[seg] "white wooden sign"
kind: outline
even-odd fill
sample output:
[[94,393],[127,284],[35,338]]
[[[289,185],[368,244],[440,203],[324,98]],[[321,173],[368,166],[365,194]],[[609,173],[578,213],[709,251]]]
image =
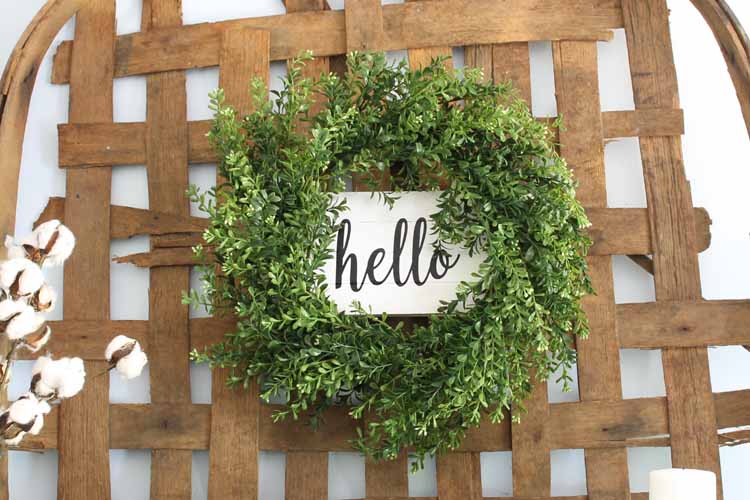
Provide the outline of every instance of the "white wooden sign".
[[358,301],[375,314],[385,312],[394,315],[416,315],[434,313],[443,301],[455,299],[457,285],[462,281],[470,280],[472,273],[477,271],[484,257],[475,255],[471,257],[462,249],[447,246],[450,257],[434,254],[432,246],[433,241],[431,214],[437,212],[438,192],[410,192],[398,193],[398,199],[390,210],[377,196],[367,192],[349,192],[339,195],[346,198],[349,210],[341,214],[341,228],[332,245],[333,255],[324,268],[330,296],[342,311],[351,312],[352,301]]

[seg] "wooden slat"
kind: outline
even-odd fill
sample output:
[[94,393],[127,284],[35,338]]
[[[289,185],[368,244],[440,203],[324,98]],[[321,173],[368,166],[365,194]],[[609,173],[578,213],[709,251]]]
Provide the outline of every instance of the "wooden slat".
[[[620,209],[592,208],[586,210],[594,226],[589,230],[594,243],[590,250],[589,255],[646,255],[651,253],[651,247],[646,209]],[[191,234],[175,235],[168,239],[164,248],[156,248],[150,252],[140,253],[118,257],[114,260],[119,263],[129,263],[141,267],[198,265],[191,247],[202,243],[202,237],[200,233]],[[700,235],[696,251],[702,251],[707,248],[710,242],[709,219],[704,209],[695,209],[696,214],[695,223],[697,227],[696,232]],[[205,250],[210,256],[210,247]]]
[[[145,123],[120,123],[108,124],[96,123],[94,124],[62,124],[58,126],[59,144],[59,164],[62,168],[146,164]],[[683,110],[661,109],[655,110],[621,111],[602,112],[603,132],[605,139],[613,139],[625,137],[670,136],[684,134]],[[193,164],[212,163],[217,159],[206,135],[211,125],[211,121],[196,121],[188,123],[188,161]],[[472,61],[477,57],[489,57],[491,62],[491,46],[467,47],[467,60]],[[429,61],[432,56],[432,48],[422,50],[423,60]],[[420,66],[420,62],[410,56],[411,65]],[[326,58],[316,58],[315,62],[307,64],[317,64]],[[479,62],[466,62],[474,67]],[[552,121],[544,117],[543,121]],[[491,70],[487,73],[492,76]]]
[[[328,500],[328,451],[320,452],[291,452],[287,454],[285,474],[285,493],[287,500]],[[303,70],[303,77],[310,78],[314,80],[320,78],[321,74],[330,72],[330,60],[326,57],[319,57],[307,62]],[[325,2],[320,0],[286,0],[287,13],[318,11],[325,10]],[[321,98],[311,106],[310,114],[312,115],[318,112],[324,104]],[[355,1],[347,2],[346,9],[352,9]],[[310,123],[300,124],[302,130],[306,130]]]
[[651,110],[647,109],[631,111],[610,111],[602,113],[603,125],[603,135],[605,139],[632,137],[677,136],[684,134],[684,115],[681,109],[662,108]]
[[[246,390],[228,387],[226,381],[231,372],[230,368],[214,368],[212,375],[212,401],[211,441],[209,452],[209,500],[256,499],[258,494],[258,436],[260,399],[257,383],[253,381]],[[252,99],[247,87],[251,78],[259,77],[268,84],[270,67],[269,56],[270,37],[268,32],[248,29],[226,31],[222,41],[220,76],[220,86],[225,90],[226,102],[234,106],[242,116],[251,110]]]
[[[440,46],[456,46],[523,41],[572,39],[607,40],[611,38],[611,29],[620,28],[623,24],[620,0],[579,0],[572,4],[563,0],[512,0],[500,3],[493,0],[447,0],[418,4],[396,4],[383,6],[384,36],[380,45],[367,47],[372,50],[394,50]],[[309,49],[319,56],[343,55],[347,50],[345,13],[340,11],[317,11],[192,25],[149,33],[135,33],[118,37],[115,47],[115,73],[117,77],[163,71],[219,65],[222,33],[230,29],[249,28],[269,30],[271,34],[271,60],[287,60],[296,57],[302,50]],[[71,43],[64,43],[59,46],[53,73],[53,83],[66,83],[68,79]]]
[[380,0],[347,0],[345,7],[346,52],[379,50],[383,46],[385,41],[383,11]]
[[[534,384],[532,392],[524,403],[525,413],[518,412],[521,421],[511,424],[513,493],[519,496],[549,496],[551,491],[551,470],[550,453],[547,435],[547,423],[549,412],[546,380]],[[474,49],[473,63],[490,64],[482,69],[486,75],[490,74],[495,83],[510,81],[523,99],[531,106],[531,83],[530,60],[528,43],[511,43]],[[484,61],[477,61],[481,55]],[[532,380],[536,377],[532,373]]]
[[[655,288],[657,300],[701,300],[700,274],[694,246],[696,238],[690,191],[683,165],[680,137],[641,138],[640,146],[654,249]],[[716,430],[716,420],[711,387],[707,350],[702,347],[684,349],[664,349],[662,358],[669,410],[672,465],[681,468],[696,468],[715,472],[719,481],[719,498],[721,498],[721,475]],[[668,9],[665,0],[642,1],[622,0],[636,109],[679,108],[679,102],[669,29]]]
[[285,477],[285,495],[287,500],[328,500],[328,452],[294,452],[287,454]]
[[[616,447],[669,446],[667,401],[665,397],[620,400],[615,402],[601,401],[550,404],[549,444],[552,449],[586,448],[603,449]],[[182,449],[205,450],[209,447],[211,427],[211,405],[197,404],[190,405],[178,404],[155,405],[147,404],[109,404],[110,447],[121,449]],[[351,451],[350,439],[356,437],[356,427],[343,408],[335,408],[328,411],[325,416],[328,426],[313,431],[303,420],[273,423],[272,414],[278,406],[261,404],[259,442],[261,450],[295,452]],[[736,428],[750,424],[750,389],[713,394],[718,429]],[[505,422],[496,425],[485,421],[461,445],[465,455],[494,451],[511,451],[510,425]],[[38,436],[27,436],[22,443],[23,449],[55,449],[58,445],[58,421],[56,408],[45,423],[44,431]]]
[[[746,328],[750,321],[750,301],[738,300],[734,301],[695,301],[681,302],[661,301],[653,303],[620,304],[616,306],[617,329],[621,348],[658,349],[672,347],[750,345],[750,329]],[[143,320],[95,321],[62,320],[49,322],[54,333],[48,345],[51,352],[58,356],[79,356],[87,360],[103,360],[105,346],[112,337],[122,334],[136,338],[148,352],[148,322]],[[203,350],[207,346],[221,341],[224,334],[233,331],[236,323],[230,318],[196,318],[189,321],[191,349]],[[468,440],[492,439],[485,435],[474,437],[470,432]],[[24,351],[19,354],[20,359],[33,359],[32,355]]]
[[[149,75],[147,82],[147,120],[145,130],[146,159],[150,208],[173,216],[186,218],[190,216],[189,202],[186,196],[188,185],[187,111],[186,78],[182,71],[173,71]],[[151,401],[159,408],[166,403],[186,405],[191,402],[189,357],[190,341],[188,326],[189,314],[188,306],[182,304],[181,294],[190,287],[190,267],[153,268],[150,273],[148,337],[149,341]],[[155,449],[151,453],[151,499],[191,499],[191,480],[192,454],[189,450]],[[183,25],[181,0],[149,0],[143,2],[142,30],[146,32],[157,29]],[[169,420],[165,417],[162,422],[168,430]]]
[[[115,239],[125,239],[140,235],[166,235],[168,245],[172,233],[188,233],[199,239],[203,230],[209,225],[207,219],[151,210],[123,206],[114,205],[110,206],[110,238]],[[34,224],[35,227],[44,222],[52,219],[65,220],[65,198],[59,197],[51,197],[47,205]],[[153,244],[158,247],[165,247],[164,238],[160,238]]]
[[519,96],[525,100],[531,108],[531,80],[529,47],[527,43],[518,43],[513,43],[491,46],[492,68],[491,66],[492,77],[495,83],[498,83],[510,81],[519,92]]
[[[109,291],[109,236],[111,177],[111,168],[101,168],[95,170],[71,172],[66,178],[66,191],[72,198],[65,208],[65,222],[77,237],[77,248],[64,267],[64,316],[71,319],[84,320],[107,320],[110,314]],[[109,377],[95,375],[105,371],[108,365],[103,361],[88,361],[85,368],[90,375],[82,392],[74,398],[62,402],[59,414],[59,450],[58,497],[62,500],[100,500],[110,498],[111,492],[109,468]],[[100,51],[101,42],[113,41],[115,36],[115,0],[91,0],[77,13],[76,30],[76,48],[71,61],[70,107],[69,116],[71,122],[111,121],[113,116],[113,54]]]
[[750,345],[750,301],[696,301],[672,302],[664,300],[653,303],[622,304],[617,307],[618,328],[621,346],[627,348],[659,349],[673,347],[699,347],[729,345]]
[[436,457],[437,489],[438,497],[442,500],[482,500],[480,453],[452,452]]
[[[599,94],[596,43],[564,41],[552,43],[558,111],[566,118],[565,128],[560,131],[560,151],[575,174],[579,184],[576,197],[587,206],[604,208],[607,204],[604,161],[604,149]],[[577,360],[579,393],[582,401],[606,401],[611,404],[622,396],[619,355],[619,344],[617,335],[611,258],[607,256],[588,256],[589,272],[596,294],[585,297],[582,304],[587,315],[590,327],[589,339],[577,339]],[[585,449],[587,491],[591,499],[598,500],[630,500],[627,455],[625,447],[612,449]]]

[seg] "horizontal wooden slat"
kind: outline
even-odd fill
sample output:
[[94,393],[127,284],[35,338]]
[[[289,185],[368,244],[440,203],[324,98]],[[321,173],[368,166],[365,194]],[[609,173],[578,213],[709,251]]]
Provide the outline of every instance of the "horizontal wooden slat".
[[[746,326],[750,320],[750,301],[708,301],[679,303],[666,301],[660,302],[633,304],[620,304],[616,305],[617,325],[621,347],[651,349],[673,347],[715,346],[724,345],[750,345],[750,330]],[[142,320],[80,321],[72,320],[50,321],[54,333],[47,348],[57,356],[79,356],[88,360],[102,360],[107,341],[118,334],[127,335],[140,341],[144,350],[148,351],[147,333],[148,321]],[[202,349],[222,340],[224,334],[234,330],[235,320],[228,318],[195,318],[190,320],[191,349]],[[470,435],[468,440],[489,440],[496,442],[499,436],[488,436],[480,433],[476,436]],[[21,351],[21,359],[34,359],[27,352]]]
[[611,111],[602,113],[603,123],[602,123],[604,139],[628,137],[669,136],[684,135],[684,117],[682,109],[642,109],[634,111]]
[[[611,29],[623,27],[622,13],[619,0],[578,0],[572,3],[565,0],[510,0],[503,2],[492,0],[447,0],[441,1],[387,5],[383,7],[384,36],[381,45],[370,49],[394,50],[440,46],[457,46],[522,41],[571,39],[611,40]],[[320,57],[346,54],[345,12],[341,11],[313,11],[161,29],[119,36],[115,48],[115,77],[219,65],[222,32],[245,27],[267,30],[271,33],[271,60],[289,60],[308,48]],[[58,49],[53,71],[53,83],[68,83],[72,42],[64,42]]]
[[664,301],[617,305],[618,332],[621,346],[625,348],[642,348],[693,347],[750,344],[750,301],[744,300],[728,301]]
[[[646,209],[630,208],[621,209],[599,208],[586,209],[593,226],[588,230],[594,243],[590,251],[590,255],[646,255],[651,253],[651,244]],[[178,266],[195,265],[196,261],[190,246],[201,243],[200,234],[176,237],[173,243],[178,241],[188,245],[184,247],[171,246],[167,248],[157,248],[149,252],[134,254],[115,258],[117,263],[128,263],[141,267]],[[706,250],[710,242],[710,220],[705,210],[697,208],[695,212],[696,231],[699,235],[697,253]]]
[[[166,241],[172,241],[173,235],[170,233],[187,233],[200,238],[201,232],[206,228],[208,223],[206,219],[197,217],[187,217],[131,207],[112,205],[110,211],[110,238],[115,239],[124,239],[139,235],[166,235]],[[57,197],[52,197],[39,217],[34,223],[35,227],[43,222],[53,219],[64,221],[65,198]]]
[[[119,320],[97,321],[61,320],[49,322],[53,332],[50,340],[46,348],[58,357],[67,356],[77,356],[87,360],[104,360],[104,354],[107,343],[116,335],[126,335],[139,341],[144,351],[148,352],[148,320]],[[221,341],[225,333],[234,331],[236,320],[224,318],[194,318],[189,321],[190,339],[191,349],[202,350],[211,345]],[[37,356],[21,349],[18,354],[20,359],[35,359]]]
[[[548,429],[551,449],[669,446],[666,397],[613,401],[566,403],[551,404]],[[110,408],[110,447],[117,449],[181,449],[204,450],[208,448],[210,428],[210,405],[195,404],[153,405],[129,404],[112,404]],[[271,451],[351,451],[349,440],[356,436],[356,423],[349,419],[344,408],[335,408],[327,411],[322,429],[313,430],[303,420],[272,423],[271,416],[277,406],[261,404],[260,449]],[[718,429],[750,425],[750,389],[714,394]],[[510,426],[507,418],[498,425],[485,422],[477,429],[472,430],[462,444],[460,451],[471,452],[506,451],[511,449]],[[54,449],[57,445],[57,408],[45,421],[45,426],[40,436],[28,436],[23,442],[23,449]]]
[[[63,168],[142,164],[146,163],[145,123],[115,123],[113,124],[62,124],[58,126],[59,140],[59,165]],[[680,135],[684,133],[683,110],[661,109],[663,110],[611,111],[602,113],[604,139],[632,137]],[[216,161],[216,157],[206,135],[211,126],[211,120],[188,122],[188,158],[190,163],[210,163]],[[541,120],[549,123],[553,119],[545,118]]]

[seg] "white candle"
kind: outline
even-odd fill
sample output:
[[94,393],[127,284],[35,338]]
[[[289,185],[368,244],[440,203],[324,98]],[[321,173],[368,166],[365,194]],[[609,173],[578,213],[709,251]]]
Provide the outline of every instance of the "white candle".
[[650,474],[649,500],[716,500],[716,478],[713,472],[689,469],[666,469],[653,471]]

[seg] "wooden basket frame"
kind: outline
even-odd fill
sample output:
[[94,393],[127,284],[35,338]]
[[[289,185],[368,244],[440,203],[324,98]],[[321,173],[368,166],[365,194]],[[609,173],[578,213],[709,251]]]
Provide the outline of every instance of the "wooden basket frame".
[[[445,500],[482,498],[479,452],[512,450],[514,498],[550,498],[550,449],[584,448],[588,494],[575,499],[646,499],[647,495],[629,493],[626,446],[671,446],[673,466],[719,471],[719,443],[748,437],[741,433],[718,434],[718,430],[750,424],[750,390],[712,394],[706,346],[750,344],[748,301],[705,301],[701,298],[697,253],[708,246],[710,221],[704,211],[693,208],[682,162],[680,137],[683,132],[665,0],[479,0],[425,1],[380,7],[380,0],[347,0],[345,11],[328,11],[324,0],[286,0],[287,15],[182,26],[180,0],[144,0],[142,33],[116,36],[114,0],[50,0],[24,33],[6,67],[0,94],[0,233],[13,233],[22,146],[29,104],[41,59],[64,23],[77,13],[75,42],[63,42],[54,58],[53,83],[70,83],[70,123],[59,127],[60,166],[67,169],[65,199],[51,199],[42,218],[62,218],[80,238],[77,252],[65,267],[64,321],[55,322],[52,349],[57,355],[82,355],[91,374],[104,370],[103,349],[110,336],[121,332],[137,338],[151,355],[151,404],[109,404],[107,377],[90,377],[84,392],[54,411],[41,435],[23,442],[28,449],[59,449],[59,499],[98,500],[110,497],[109,449],[152,449],[151,498],[190,498],[191,451],[209,449],[209,499],[257,498],[259,450],[286,451],[286,498],[291,499],[327,499],[327,452],[347,450],[356,425],[341,411],[332,411],[323,430],[311,432],[299,422],[270,423],[271,408],[245,393],[225,389],[222,373],[214,373],[212,405],[191,404],[187,352],[217,340],[231,325],[215,319],[189,319],[179,293],[189,286],[190,247],[206,222],[190,216],[185,194],[188,164],[215,160],[204,135],[209,123],[186,121],[185,69],[218,65],[228,100],[246,112],[251,106],[245,89],[250,74],[267,78],[270,60],[287,60],[308,47],[318,56],[307,71],[341,70],[341,55],[350,50],[408,49],[411,65],[422,65],[436,55],[450,54],[450,46],[466,46],[466,64],[484,68],[487,78],[512,79],[530,101],[528,41],[552,39],[558,109],[567,117],[561,150],[580,180],[579,196],[593,219],[592,279],[599,294],[584,301],[592,326],[592,338],[578,343],[580,403],[548,404],[545,383],[535,389],[521,424],[485,424],[470,433],[460,450],[437,458],[438,497]],[[150,321],[109,320],[109,239],[150,234],[153,250],[121,260],[150,268]],[[608,209],[604,181],[603,142],[615,137],[639,137],[648,205],[647,209]],[[626,28],[636,110],[601,113],[598,92],[596,41],[609,39],[614,28]],[[723,0],[692,0],[711,27],[724,53],[750,133],[750,43]],[[619,348],[662,348],[667,397],[621,399]],[[655,276],[656,302],[614,305],[610,255],[628,254]],[[114,77],[148,74],[148,117],[146,123],[112,123],[112,84]],[[110,206],[111,167],[128,164],[148,165],[150,210]],[[366,463],[366,496],[371,499],[408,497],[406,456],[390,463]],[[7,459],[0,460],[0,499],[7,499]]]

